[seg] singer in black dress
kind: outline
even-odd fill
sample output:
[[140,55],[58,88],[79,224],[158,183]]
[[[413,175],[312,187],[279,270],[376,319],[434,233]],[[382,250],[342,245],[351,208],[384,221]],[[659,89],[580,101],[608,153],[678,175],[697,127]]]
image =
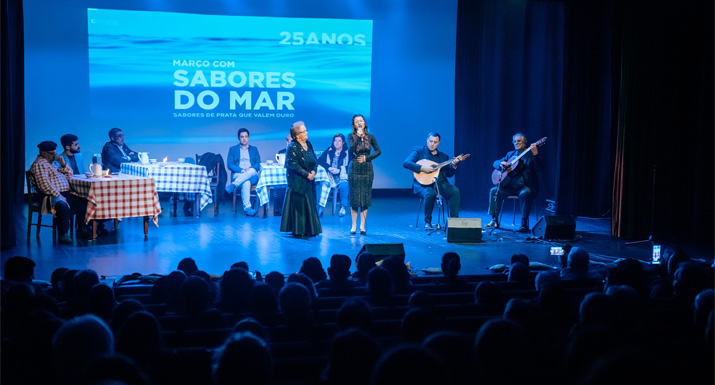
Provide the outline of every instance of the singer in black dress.
[[374,135],[368,133],[367,123],[362,115],[354,115],[352,125],[352,133],[349,137],[350,146],[348,151],[353,157],[350,166],[350,171],[348,176],[348,180],[350,191],[350,200],[352,223],[351,234],[356,234],[356,222],[359,209],[361,218],[360,229],[361,235],[366,235],[366,231],[365,227],[368,208],[371,204],[372,190],[374,175],[372,161],[382,154],[377,141]]
[[312,145],[308,140],[307,130],[303,121],[293,123],[291,130],[292,141],[287,150],[285,164],[287,175],[288,188],[286,194],[280,230],[282,232],[290,232],[295,236],[314,236],[323,232],[318,216],[315,192],[315,178],[317,167],[317,160]]

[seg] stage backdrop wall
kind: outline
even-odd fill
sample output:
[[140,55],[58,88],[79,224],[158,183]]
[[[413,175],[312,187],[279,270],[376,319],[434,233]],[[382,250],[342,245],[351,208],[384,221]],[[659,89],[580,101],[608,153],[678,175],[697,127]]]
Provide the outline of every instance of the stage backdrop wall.
[[36,144],[44,140],[59,141],[61,134],[76,133],[86,160],[100,151],[112,127],[121,127],[132,150],[149,152],[149,158],[173,160],[212,151],[227,156],[229,146],[236,145],[238,127],[247,127],[251,133],[251,143],[259,148],[263,159],[274,159],[275,153],[286,145],[284,139],[293,121],[304,120],[316,151],[328,148],[335,133],[349,134],[352,115],[363,113],[384,154],[375,161],[375,188],[409,188],[413,176],[401,164],[414,146],[424,144],[428,131],[437,130],[442,134],[442,151],[452,154],[454,146],[454,70],[457,0],[367,1],[208,1],[77,1],[24,0],[26,116],[26,169],[37,154]]

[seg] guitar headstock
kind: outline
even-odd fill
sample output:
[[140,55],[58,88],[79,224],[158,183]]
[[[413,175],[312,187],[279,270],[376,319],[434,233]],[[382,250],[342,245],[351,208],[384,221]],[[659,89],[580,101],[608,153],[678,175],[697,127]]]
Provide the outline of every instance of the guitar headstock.
[[468,154],[462,154],[456,157],[456,158],[458,161],[462,161],[470,156],[469,152]]
[[534,144],[538,146],[540,146],[544,144],[546,142],[547,138],[548,137],[544,137],[542,138],[536,142]]

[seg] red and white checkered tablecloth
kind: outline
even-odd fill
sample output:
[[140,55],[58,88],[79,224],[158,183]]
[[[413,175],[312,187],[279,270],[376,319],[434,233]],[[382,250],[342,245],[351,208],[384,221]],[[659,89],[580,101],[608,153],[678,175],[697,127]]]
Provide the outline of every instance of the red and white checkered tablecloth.
[[118,219],[129,217],[143,217],[152,216],[154,224],[158,226],[158,216],[162,211],[158,197],[155,179],[121,174],[100,178],[88,178],[84,175],[74,175],[70,181],[71,193],[88,200],[87,211],[85,219],[86,224],[91,220]]
[[185,163],[165,162],[151,164],[131,163],[121,163],[121,173],[131,175],[153,178],[156,182],[156,188],[158,192],[195,193],[200,194],[200,209],[213,202],[209,179],[205,166]]

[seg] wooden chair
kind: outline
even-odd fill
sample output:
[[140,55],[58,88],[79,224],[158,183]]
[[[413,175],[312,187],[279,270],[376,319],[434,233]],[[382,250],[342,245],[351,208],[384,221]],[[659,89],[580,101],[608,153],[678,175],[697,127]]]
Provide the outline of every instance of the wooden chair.
[[[338,197],[338,189],[337,185],[333,187],[332,186],[329,195],[328,200],[329,202],[332,198],[332,215],[336,215],[337,213]],[[320,200],[320,196],[318,196],[317,199]],[[327,201],[326,204],[327,206]]]
[[[214,214],[218,214],[219,206],[218,198],[219,186],[218,179],[219,181],[220,164],[216,163],[215,167],[211,169],[207,169],[210,187],[213,195],[214,205]],[[196,164],[201,164],[201,156],[196,153]]]
[[[250,197],[253,202],[252,205],[255,206],[257,201],[258,201],[258,197],[256,191],[256,184],[252,184],[251,187],[250,193]],[[236,212],[236,208],[237,196],[240,196],[240,188],[238,187],[233,190],[233,210],[234,214]],[[266,212],[268,204],[264,206],[264,212]]]
[[[53,213],[52,225],[42,225],[42,202],[36,202],[34,195],[37,193],[35,188],[33,175],[30,171],[26,171],[27,194],[28,214],[27,236],[29,240],[31,232],[31,226],[37,226],[36,236],[39,237],[41,228],[44,227],[52,228],[53,241],[55,241],[58,233],[57,222]],[[70,232],[73,236],[74,221],[72,215],[70,218]],[[32,222],[33,213],[37,213],[37,223]]]

